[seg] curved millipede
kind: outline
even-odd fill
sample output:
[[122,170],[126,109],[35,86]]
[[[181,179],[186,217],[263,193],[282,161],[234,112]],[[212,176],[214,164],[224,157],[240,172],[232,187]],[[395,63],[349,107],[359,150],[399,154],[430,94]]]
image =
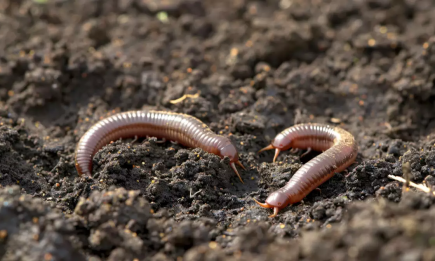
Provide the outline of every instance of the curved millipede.
[[300,201],[314,189],[332,177],[335,173],[343,171],[355,161],[358,152],[358,148],[354,136],[348,132],[340,128],[321,124],[299,124],[286,129],[277,135],[270,145],[260,150],[259,153],[266,150],[275,149],[274,163],[281,151],[288,150],[289,148],[306,149],[312,149],[316,151],[323,151],[323,153],[311,160],[303,166],[296,172],[285,186],[270,194],[263,204],[254,199],[254,201],[264,208],[274,208],[274,213],[269,217],[275,217],[280,209],[284,208],[289,204],[293,204]]
[[208,126],[196,118],[189,115],[169,112],[157,111],[129,111],[115,114],[98,122],[89,129],[81,138],[76,148],[75,155],[75,165],[79,175],[85,174],[91,176],[92,168],[92,159],[96,152],[110,142],[122,138],[128,138],[150,136],[175,141],[187,147],[198,147],[210,153],[216,154],[222,158],[228,156],[230,160],[230,165],[237,175],[242,183],[244,183],[235,166],[236,164],[245,169],[239,160],[238,152],[236,148],[227,137],[216,134],[209,129]]

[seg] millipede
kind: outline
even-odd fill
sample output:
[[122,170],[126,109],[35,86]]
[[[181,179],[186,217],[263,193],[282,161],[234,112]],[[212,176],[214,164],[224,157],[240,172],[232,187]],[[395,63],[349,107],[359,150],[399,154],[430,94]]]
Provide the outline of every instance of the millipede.
[[322,153],[305,164],[294,174],[285,186],[271,193],[267,198],[264,204],[254,199],[256,203],[265,208],[273,208],[274,212],[270,217],[274,217],[278,214],[279,210],[286,207],[287,205],[297,203],[307,196],[310,192],[332,177],[335,173],[343,171],[355,161],[358,152],[358,148],[354,136],[350,133],[341,128],[322,124],[309,123],[295,125],[284,130],[277,135],[272,141],[270,145],[260,150],[258,153],[268,150],[275,149],[275,154],[273,160],[275,162],[280,152],[291,148],[302,149],[311,149]]
[[83,174],[91,176],[92,172],[92,159],[97,152],[104,146],[113,141],[122,138],[129,138],[149,136],[177,142],[187,147],[200,148],[207,152],[220,156],[221,158],[228,157],[230,160],[230,165],[243,184],[243,181],[235,165],[236,164],[245,169],[239,159],[238,151],[229,138],[224,136],[215,134],[209,127],[198,119],[189,115],[171,112],[161,111],[129,111],[115,114],[99,121],[95,124],[82,136],[77,145],[75,152],[75,166],[80,176]]

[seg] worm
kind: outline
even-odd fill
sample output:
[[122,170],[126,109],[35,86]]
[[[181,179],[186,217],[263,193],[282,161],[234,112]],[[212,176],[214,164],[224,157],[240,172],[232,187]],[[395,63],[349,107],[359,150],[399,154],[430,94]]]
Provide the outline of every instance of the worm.
[[230,165],[243,184],[243,181],[236,168],[236,164],[245,169],[239,159],[238,151],[228,138],[214,133],[209,127],[198,119],[189,115],[170,112],[156,111],[126,111],[128,112],[117,113],[98,122],[94,125],[82,136],[77,145],[75,152],[75,165],[79,175],[85,174],[90,176],[92,171],[92,158],[101,148],[110,142],[122,138],[128,138],[150,136],[174,141],[188,147],[198,147],[208,152],[219,156],[223,159],[226,155],[230,160]]
[[285,186],[271,193],[266,200],[265,203],[261,203],[255,199],[253,200],[262,207],[267,208],[274,208],[274,213],[268,217],[274,217],[278,214],[279,210],[285,208],[287,205],[296,203],[300,201],[313,190],[336,174],[335,173],[343,171],[354,162],[358,153],[358,148],[354,136],[341,128],[321,124],[310,123],[295,125],[284,130],[276,136],[270,145],[260,150],[258,153],[267,150],[275,149],[275,154],[273,160],[274,163],[280,152],[290,148],[305,149],[310,149],[323,152],[319,155],[308,162],[295,173]]

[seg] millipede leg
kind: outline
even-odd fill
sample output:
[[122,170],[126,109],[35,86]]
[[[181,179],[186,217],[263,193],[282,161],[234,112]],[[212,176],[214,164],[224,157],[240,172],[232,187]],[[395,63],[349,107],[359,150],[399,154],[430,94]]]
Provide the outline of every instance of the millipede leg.
[[301,158],[305,156],[311,152],[312,150],[310,146],[308,149],[307,147],[307,151],[303,153],[300,157]]
[[166,141],[166,140],[164,137],[163,139],[159,141],[160,140],[154,141],[157,143],[165,143]]
[[133,141],[129,144],[133,145],[138,139],[138,136],[136,135],[135,134]]
[[[155,143],[165,143],[166,142],[166,138],[163,138],[163,139],[159,141],[160,140],[155,141]],[[152,137],[148,135],[146,136],[147,140],[145,141],[147,141]]]
[[298,152],[300,150],[297,148],[292,148],[290,151],[290,153],[294,154]]

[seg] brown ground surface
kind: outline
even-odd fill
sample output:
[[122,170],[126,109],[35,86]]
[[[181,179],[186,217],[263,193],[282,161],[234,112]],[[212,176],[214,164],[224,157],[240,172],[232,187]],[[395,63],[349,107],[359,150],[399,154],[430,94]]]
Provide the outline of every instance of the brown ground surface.
[[[389,174],[402,176],[402,162],[411,164],[411,180],[418,183],[435,184],[435,72],[435,4],[429,0],[266,0],[260,1],[238,0],[52,0],[46,1],[0,0],[0,255],[3,260],[245,260],[435,260],[435,200],[420,192],[402,192],[402,185],[388,178]],[[240,183],[226,161],[205,152],[170,143],[160,144],[153,139],[131,146],[125,141],[118,141],[103,148],[94,158],[94,174],[92,178],[79,177],[74,166],[74,150],[78,140],[90,126],[110,113],[133,109],[169,110],[196,116],[218,133],[229,135],[238,148],[247,171],[241,171],[245,184]],[[264,200],[269,193],[282,186],[314,153],[300,159],[301,153],[282,152],[277,163],[271,163],[273,151],[255,154],[284,128],[303,122],[316,122],[342,126],[356,136],[360,150],[357,162],[345,173],[337,174],[300,203],[286,208],[274,219],[267,218],[271,212],[256,205],[251,198]],[[175,104],[170,102],[184,94],[200,94]]]

